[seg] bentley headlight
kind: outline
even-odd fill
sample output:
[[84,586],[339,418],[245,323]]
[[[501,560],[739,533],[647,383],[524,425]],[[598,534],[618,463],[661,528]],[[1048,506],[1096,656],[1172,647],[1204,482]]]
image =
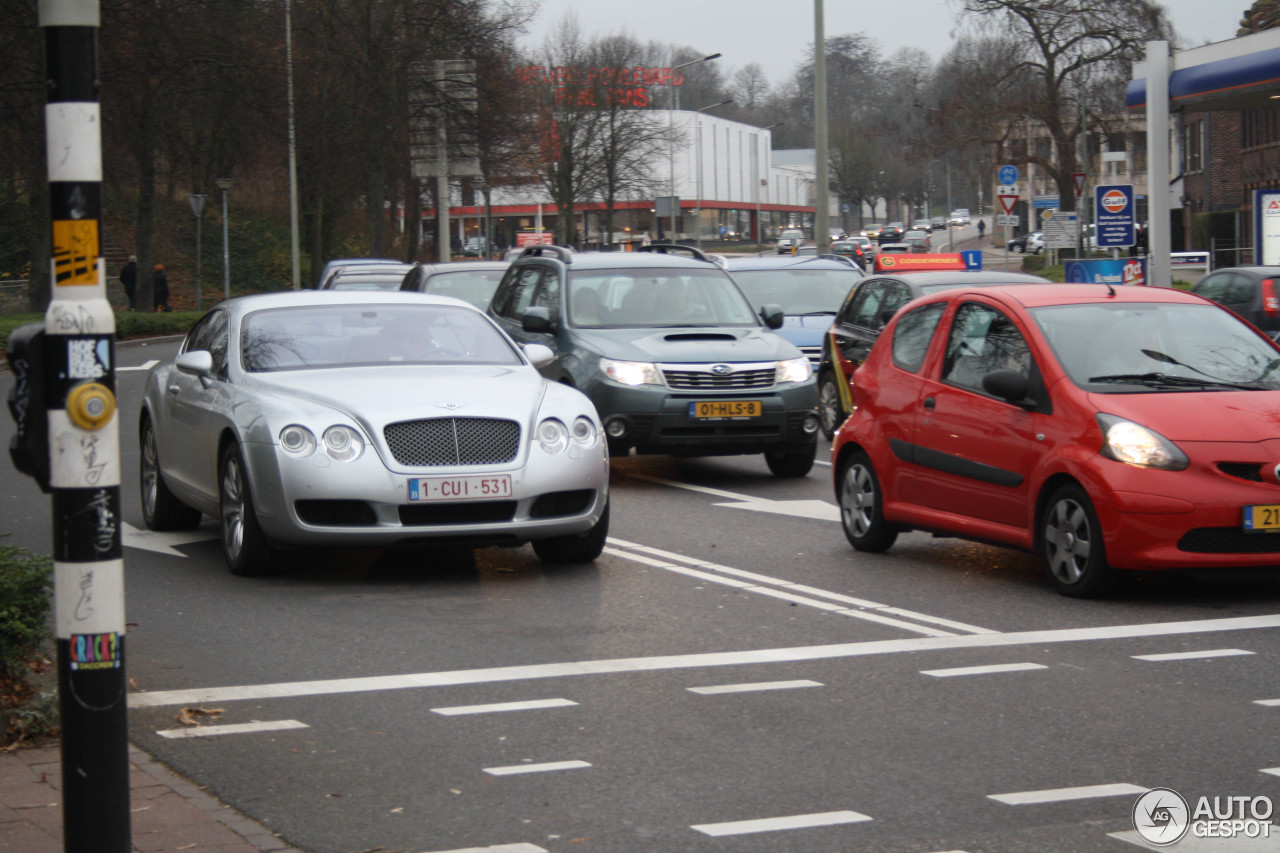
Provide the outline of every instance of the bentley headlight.
[[1131,465],[1168,470],[1185,470],[1189,464],[1188,458],[1177,446],[1159,434],[1139,424],[1113,415],[1097,414],[1097,420],[1103,432],[1104,440],[1101,453],[1108,458]]
[[631,386],[635,386],[647,384],[662,385],[663,379],[655,364],[615,360],[602,358],[600,363],[603,371],[608,377],[621,384]]
[[364,441],[360,433],[348,426],[339,425],[328,428],[322,435],[326,453],[336,461],[349,461],[358,458],[364,449]]
[[800,357],[779,362],[777,366],[775,383],[791,382],[805,382],[812,376],[812,366],[807,357]]
[[570,431],[573,441],[583,447],[589,449],[595,446],[599,437],[599,433],[594,423],[589,417],[579,416],[574,421]]
[[539,423],[537,430],[537,439],[542,448],[550,454],[556,455],[564,452],[568,445],[569,439],[569,430],[562,422],[554,418],[548,418]]
[[316,449],[316,439],[313,433],[305,427],[296,424],[287,426],[281,431],[279,438],[281,448],[291,455],[302,457],[308,456]]

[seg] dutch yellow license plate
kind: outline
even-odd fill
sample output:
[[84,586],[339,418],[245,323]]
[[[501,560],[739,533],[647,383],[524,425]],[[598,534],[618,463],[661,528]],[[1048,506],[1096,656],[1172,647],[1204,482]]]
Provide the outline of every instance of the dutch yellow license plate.
[[1243,528],[1245,532],[1280,532],[1280,503],[1271,505],[1252,505],[1243,507]]
[[759,418],[763,413],[762,402],[758,400],[734,400],[732,401],[702,401],[689,403],[689,414],[691,418],[708,420],[721,419]]

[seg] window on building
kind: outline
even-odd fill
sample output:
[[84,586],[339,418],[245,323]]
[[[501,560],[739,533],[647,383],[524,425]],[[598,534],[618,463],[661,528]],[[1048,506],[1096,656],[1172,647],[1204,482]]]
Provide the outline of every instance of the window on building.
[[1137,131],[1129,133],[1128,149],[1133,173],[1147,172],[1147,137],[1145,131]]
[[1242,145],[1247,148],[1280,142],[1280,121],[1277,121],[1277,110],[1250,110],[1242,112]]
[[1203,170],[1203,120],[1196,120],[1184,124],[1183,167],[1183,172],[1199,172]]

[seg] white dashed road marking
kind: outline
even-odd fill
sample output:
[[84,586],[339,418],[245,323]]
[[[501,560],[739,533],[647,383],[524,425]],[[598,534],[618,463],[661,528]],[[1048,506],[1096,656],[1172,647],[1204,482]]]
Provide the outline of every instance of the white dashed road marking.
[[703,695],[709,695],[763,691],[825,686],[819,682],[807,680],[764,682],[735,684],[687,688],[689,691]]
[[1133,658],[1146,661],[1166,661],[1203,659],[1250,655],[1256,654],[1251,651],[1236,649],[1219,649],[1206,651],[1139,655],[1134,655]]
[[162,730],[156,732],[159,736],[170,739],[208,737],[225,735],[255,733],[259,732],[309,728],[309,726],[296,720],[283,720],[279,721],[256,722],[237,724],[214,725],[172,730]]
[[710,824],[695,825],[690,828],[709,836],[716,837],[808,828],[865,822],[873,819],[869,816],[853,811],[848,810],[819,813]]
[[578,703],[565,699],[557,699],[535,700],[479,705],[432,708],[433,713],[449,716],[505,712],[574,706]]
[[937,677],[950,677],[989,674],[1042,669],[1048,669],[1045,665],[1030,663],[1012,663],[993,665],[951,668],[921,671],[921,674]]
[[988,798],[1010,805],[1023,805],[1051,803],[1096,798],[1142,794],[1150,789],[1126,783],[1114,783],[1089,786],[1031,791],[992,795]]
[[532,844],[494,844],[493,847],[465,847],[454,850],[435,850],[427,853],[547,853],[547,848]]
[[502,776],[549,772],[574,769],[591,768],[591,764],[587,762],[578,760],[555,762],[537,764],[528,764],[488,768],[484,769],[485,773],[496,776]]

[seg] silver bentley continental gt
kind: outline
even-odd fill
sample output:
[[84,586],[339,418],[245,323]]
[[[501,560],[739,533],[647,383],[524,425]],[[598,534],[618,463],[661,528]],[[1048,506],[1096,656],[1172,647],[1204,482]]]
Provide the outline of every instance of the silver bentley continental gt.
[[195,323],[174,359],[150,371],[139,421],[142,510],[150,530],[192,530],[204,514],[220,519],[222,545],[230,571],[241,576],[267,572],[280,548],[316,546],[399,546],[441,542],[471,546],[531,544],[543,562],[583,562],[599,557],[607,536],[609,460],[597,413],[589,399],[576,389],[543,379],[537,368],[554,357],[548,347],[518,346],[482,312],[459,300],[413,293],[303,291],[239,297],[220,304]]

